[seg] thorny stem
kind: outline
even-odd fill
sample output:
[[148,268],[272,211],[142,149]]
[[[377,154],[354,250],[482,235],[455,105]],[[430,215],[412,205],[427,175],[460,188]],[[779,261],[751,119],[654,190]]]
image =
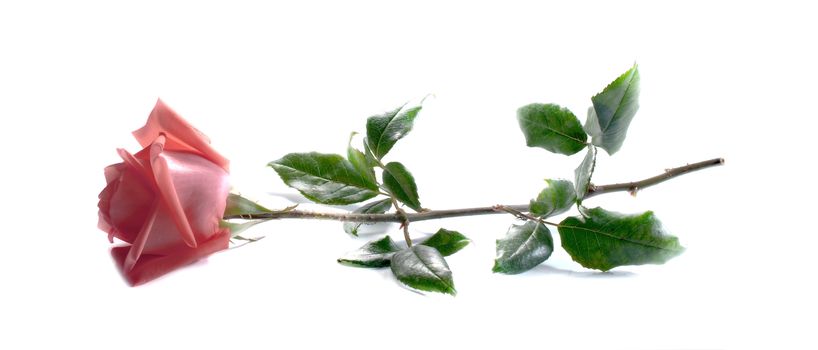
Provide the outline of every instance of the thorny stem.
[[412,246],[412,241],[408,229],[410,221],[406,212],[402,209],[401,209],[399,204],[395,197],[390,195],[391,200],[394,207],[397,215],[401,217],[402,221],[401,222],[401,226],[403,230],[404,238],[407,245],[410,249]]
[[589,198],[601,194],[622,191],[627,191],[634,195],[640,190],[660,183],[675,177],[688,173],[714,166],[724,165],[725,161],[722,157],[712,159],[675,168],[667,169],[662,174],[639,181],[595,186],[596,185],[589,186],[588,192],[584,198]]
[[507,206],[500,205],[496,205],[495,207],[497,211],[501,211],[506,212],[515,216],[519,219],[524,220],[528,220],[538,222],[540,223],[557,227],[559,226],[559,224],[547,221],[541,218],[536,217]]
[[[524,218],[531,219],[523,213],[530,211],[528,203],[518,205],[499,205],[484,207],[425,211],[417,213],[406,213],[399,209],[397,213],[389,214],[332,213],[296,210],[285,210],[268,213],[237,215],[225,216],[224,219],[266,220],[281,219],[314,219],[369,223],[392,222],[405,224],[411,222],[447,218],[505,213],[511,213],[519,217],[518,213],[522,214]],[[638,181],[605,185],[590,185],[585,198],[612,192],[628,191],[634,194],[639,190],[652,186],[678,176],[703,169],[724,164],[724,158],[717,158],[709,160],[678,167],[667,169],[662,174]],[[408,235],[408,225],[404,225],[404,233],[407,243],[411,245]]]

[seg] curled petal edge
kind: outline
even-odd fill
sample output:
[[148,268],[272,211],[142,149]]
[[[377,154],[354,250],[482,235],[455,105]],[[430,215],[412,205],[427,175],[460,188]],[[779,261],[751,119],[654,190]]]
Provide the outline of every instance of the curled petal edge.
[[134,137],[138,140],[142,147],[147,147],[152,144],[155,139],[164,133],[168,138],[167,149],[174,151],[182,151],[196,153],[213,162],[226,171],[229,171],[229,161],[210,146],[210,140],[185,120],[177,113],[169,107],[160,99],[158,99],[154,108],[151,113],[145,126],[133,132]]

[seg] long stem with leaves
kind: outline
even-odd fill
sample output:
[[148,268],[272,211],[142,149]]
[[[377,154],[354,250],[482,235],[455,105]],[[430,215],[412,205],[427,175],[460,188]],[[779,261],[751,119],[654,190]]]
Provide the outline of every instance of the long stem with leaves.
[[[371,223],[399,223],[403,225],[407,222],[412,222],[460,217],[509,213],[506,209],[511,209],[520,212],[529,212],[530,204],[497,205],[482,207],[436,210],[430,210],[417,213],[405,213],[394,200],[393,205],[400,210],[393,214],[372,214],[323,212],[293,209],[267,212],[225,215],[224,220],[240,219],[249,220],[307,219],[330,220],[348,222]],[[602,185],[589,185],[585,198],[616,192],[627,191],[632,193],[637,190],[641,190],[673,178],[696,171],[724,164],[724,158],[716,158],[708,160],[668,169],[664,173],[642,180],[622,183]],[[505,208],[498,211],[498,207]]]
[[[596,170],[596,160],[600,149],[612,155],[621,149],[631,122],[638,109],[639,73],[636,64],[593,97],[584,126],[570,109],[554,104],[533,103],[517,109],[517,120],[527,145],[567,156],[573,155],[585,150],[585,155],[575,171],[573,180],[546,179],[547,186],[527,204],[522,204],[439,210],[429,210],[422,207],[414,177],[405,165],[399,162],[383,160],[396,143],[411,131],[423,104],[407,104],[395,110],[368,118],[362,151],[352,145],[355,132],[350,138],[346,156],[316,153],[291,153],[269,164],[287,185],[296,189],[313,202],[332,205],[345,205],[363,202],[381,196],[350,213],[338,213],[287,209],[273,212],[239,196],[230,197],[225,220],[244,219],[243,226],[274,219],[315,219],[345,221],[344,230],[355,236],[360,225],[382,222],[396,222],[401,224],[405,247],[396,243],[388,236],[372,241],[338,259],[341,263],[362,267],[390,267],[399,281],[414,289],[455,294],[452,274],[444,257],[453,254],[468,244],[469,240],[459,232],[443,229],[425,239],[411,239],[409,232],[410,222],[457,217],[506,213],[522,220],[522,224],[512,224],[504,237],[496,241],[497,254],[493,272],[515,274],[525,272],[546,261],[554,250],[554,241],[549,227],[556,227],[562,246],[575,262],[587,268],[605,271],[621,266],[664,263],[685,251],[678,239],[667,232],[651,211],[638,214],[623,214],[601,208],[588,208],[584,201],[602,194],[625,191],[635,195],[638,191],[691,172],[724,164],[722,157],[668,169],[659,175],[636,181],[594,186],[591,180]],[[578,216],[568,216],[558,223],[547,220],[577,207]],[[410,208],[415,212],[409,213],[403,208]]]

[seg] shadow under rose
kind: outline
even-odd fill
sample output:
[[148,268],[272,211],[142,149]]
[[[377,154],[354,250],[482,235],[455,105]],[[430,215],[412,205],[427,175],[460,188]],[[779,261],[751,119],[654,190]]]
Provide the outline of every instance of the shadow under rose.
[[146,254],[140,254],[138,262],[129,270],[125,270],[125,262],[130,250],[134,249],[132,245],[116,245],[111,247],[110,253],[121,276],[130,286],[137,286],[161,278],[182,268],[189,266],[207,263],[207,257],[218,252],[228,249],[228,242],[229,231],[221,231],[218,235],[208,240],[201,242],[196,248],[180,247],[166,255]]
[[546,264],[542,264],[526,272],[528,274],[558,275],[562,275],[583,278],[625,278],[637,276],[635,273],[627,271],[605,271],[607,272],[593,270],[577,271],[553,267]]

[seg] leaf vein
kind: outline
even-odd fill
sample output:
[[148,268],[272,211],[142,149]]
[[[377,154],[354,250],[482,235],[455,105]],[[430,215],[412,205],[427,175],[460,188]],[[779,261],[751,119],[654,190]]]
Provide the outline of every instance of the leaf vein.
[[635,244],[653,248],[661,250],[666,250],[668,251],[679,252],[683,250],[679,249],[673,249],[660,246],[648,243],[649,242],[640,241],[614,235],[603,231],[586,228],[582,227],[567,225],[559,225],[562,227],[575,230],[581,230],[603,235],[617,240],[621,240]]
[[[581,144],[585,144],[585,141],[583,141],[570,135],[566,134],[551,127],[547,124],[541,127],[553,133],[554,133],[577,142]],[[527,122],[532,122],[532,120],[529,116],[524,116],[523,119]]]
[[450,289],[454,289],[454,286],[449,284],[449,283],[440,276],[431,268],[430,268],[428,263],[419,255],[417,253],[415,250],[410,248],[411,251],[420,262],[423,263],[424,267],[431,272],[431,274],[443,284],[447,286]]

